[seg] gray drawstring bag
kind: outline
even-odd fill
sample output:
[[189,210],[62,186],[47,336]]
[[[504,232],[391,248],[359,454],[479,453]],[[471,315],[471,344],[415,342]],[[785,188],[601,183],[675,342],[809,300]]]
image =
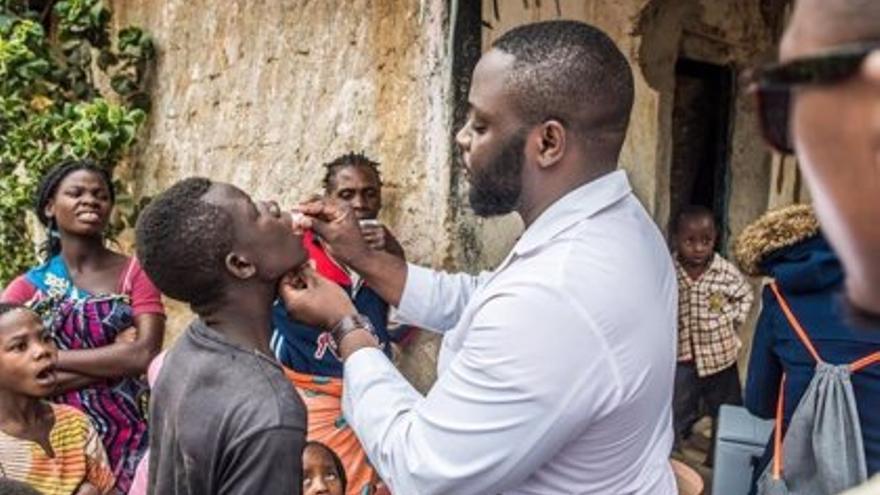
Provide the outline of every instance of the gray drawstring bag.
[[880,361],[880,350],[849,364],[834,365],[823,361],[815,349],[806,332],[797,320],[775,282],[770,286],[790,324],[805,347],[816,361],[815,373],[793,414],[783,439],[782,428],[784,406],[783,402],[785,375],[780,385],[776,416],[773,459],[758,480],[757,491],[758,495],[833,495],[864,482],[868,477],[862,435],[856,402],[850,378],[851,374]]

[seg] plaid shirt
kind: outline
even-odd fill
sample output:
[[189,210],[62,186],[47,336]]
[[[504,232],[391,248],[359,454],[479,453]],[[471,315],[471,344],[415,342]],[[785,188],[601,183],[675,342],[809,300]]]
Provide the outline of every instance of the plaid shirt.
[[677,259],[675,260],[679,289],[678,347],[678,361],[695,361],[698,376],[708,376],[723,370],[736,362],[738,351],[742,344],[737,334],[737,328],[746,319],[754,297],[751,287],[734,265],[716,253],[707,270],[696,280],[691,279]]

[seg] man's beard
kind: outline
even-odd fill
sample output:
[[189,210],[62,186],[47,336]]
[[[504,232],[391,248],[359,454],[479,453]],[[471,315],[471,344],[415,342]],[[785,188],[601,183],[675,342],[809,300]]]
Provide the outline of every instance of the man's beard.
[[497,154],[489,159],[485,166],[471,169],[469,196],[469,203],[475,214],[481,217],[488,217],[504,215],[513,212],[519,205],[522,189],[522,173],[524,161],[525,132],[517,132],[508,139]]

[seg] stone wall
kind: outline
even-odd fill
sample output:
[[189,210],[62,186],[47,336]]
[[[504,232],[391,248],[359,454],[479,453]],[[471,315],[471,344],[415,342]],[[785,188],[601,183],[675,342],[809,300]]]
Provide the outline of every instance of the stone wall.
[[[138,193],[153,194],[186,176],[201,175],[236,184],[258,197],[275,198],[288,206],[319,190],[325,161],[350,150],[363,151],[380,162],[385,185],[383,219],[399,237],[413,261],[438,266],[447,258],[450,242],[445,226],[448,207],[450,112],[445,0],[320,0],[230,0],[222,2],[203,0],[112,1],[117,25],[142,25],[155,39],[159,57],[152,89],[153,109],[140,151],[136,152]],[[416,365],[404,365],[421,389],[433,380],[433,346],[416,345]],[[168,334],[172,339],[192,316],[173,302]]]

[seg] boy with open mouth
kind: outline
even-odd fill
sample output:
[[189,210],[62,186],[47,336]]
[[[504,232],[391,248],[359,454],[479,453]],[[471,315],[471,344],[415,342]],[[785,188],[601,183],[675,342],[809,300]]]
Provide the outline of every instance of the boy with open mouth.
[[50,403],[44,399],[55,392],[57,383],[56,369],[57,351],[53,340],[36,313],[21,305],[0,302],[0,478],[8,478],[24,482],[43,494],[56,495],[90,495],[109,494],[115,485],[115,479],[109,466],[104,448],[93,426],[84,413],[68,405]]

